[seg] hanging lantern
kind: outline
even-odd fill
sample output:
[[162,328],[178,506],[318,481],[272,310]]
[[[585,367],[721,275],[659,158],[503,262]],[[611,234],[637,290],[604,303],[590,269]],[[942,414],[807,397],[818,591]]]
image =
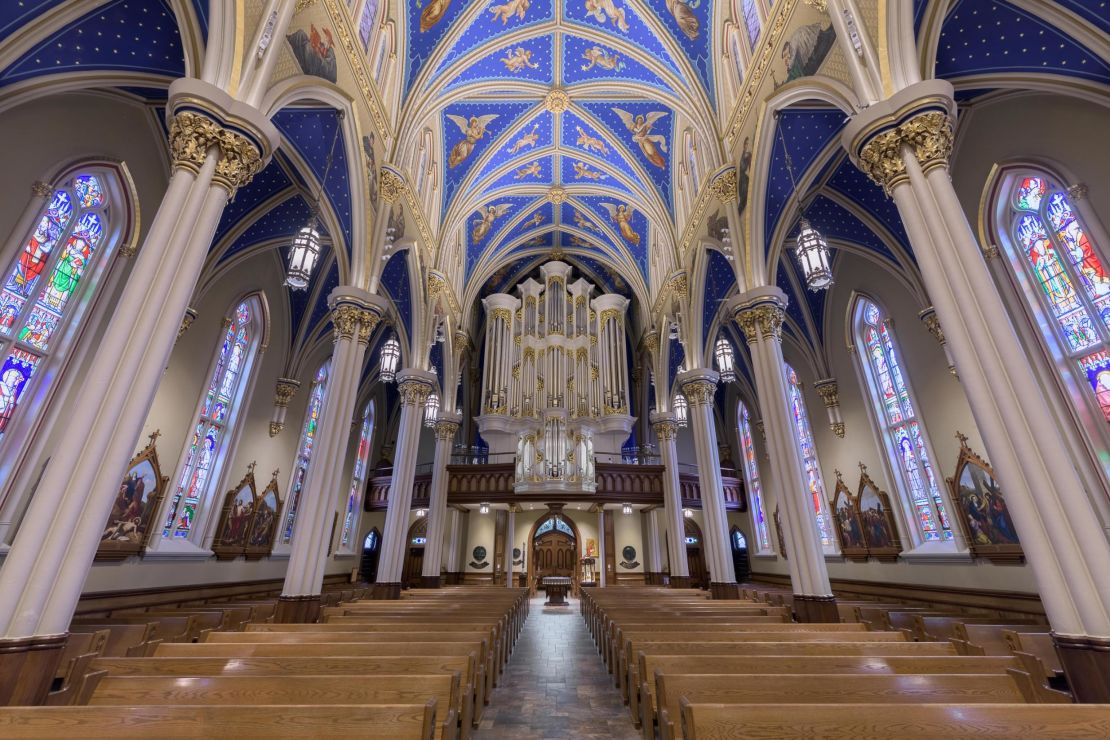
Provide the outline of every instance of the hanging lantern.
[[732,346],[726,338],[722,337],[717,340],[715,351],[715,356],[721,381],[728,383],[735,381],[736,377],[734,366],[734,356]]
[[427,513],[426,509],[422,508],[415,509],[415,515],[417,518],[421,518],[425,517]]
[[633,511],[632,505],[628,503],[624,503],[622,506],[622,513],[625,515],[631,515]]
[[683,509],[683,516],[686,518],[693,518],[693,510],[688,508],[684,508],[686,509]]
[[490,505],[487,503],[480,503],[479,510],[480,514],[488,514],[490,510]]
[[795,254],[799,264],[802,269],[808,288],[813,291],[825,290],[833,284],[833,278],[830,266],[828,243],[820,232],[813,227],[809,220],[803,217],[800,221],[800,229],[795,246]]
[[400,346],[397,338],[391,336],[383,345],[380,352],[380,377],[383,382],[392,382],[396,379],[396,374],[400,359]]
[[684,428],[688,426],[688,404],[687,400],[683,394],[679,393],[675,395],[673,404],[675,420],[679,426]]
[[290,246],[288,254],[288,266],[285,284],[294,290],[303,290],[307,288],[311,279],[313,271],[321,252],[320,235],[316,228],[316,223],[314,218],[309,224],[301,228],[294,237]]
[[424,426],[431,428],[435,427],[437,421],[439,416],[440,406],[439,394],[433,393],[428,396],[425,407],[424,420]]

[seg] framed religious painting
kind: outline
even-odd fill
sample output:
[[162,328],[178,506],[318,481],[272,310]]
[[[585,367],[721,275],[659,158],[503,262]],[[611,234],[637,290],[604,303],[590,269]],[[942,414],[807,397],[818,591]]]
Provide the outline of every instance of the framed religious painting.
[[96,555],[96,560],[118,561],[143,552],[148,542],[152,529],[152,522],[157,513],[168,484],[168,476],[162,476],[155,444],[159,431],[150,435],[148,445],[130,460],[127,472],[121,482],[103,531]]
[[947,479],[952,498],[958,510],[957,518],[967,540],[970,552],[975,557],[981,557],[997,563],[1020,563],[1024,561],[1023,551],[1003,494],[994,476],[993,468],[967,445],[967,436],[956,434],[961,444],[961,449],[953,477]]
[[780,508],[776,505],[773,516],[774,525],[779,549],[779,553],[784,559],[788,558],[784,535],[781,521]]
[[245,554],[245,550],[250,524],[253,518],[257,503],[256,483],[253,471],[255,464],[251,463],[248,467],[248,472],[241,481],[226,494],[212,547],[218,560],[229,560]]
[[856,499],[864,541],[867,546],[869,556],[885,562],[894,562],[902,550],[890,502],[889,496],[878,487],[868,474],[866,466],[860,463],[861,474]]
[[869,550],[863,535],[863,527],[856,501],[842,478],[841,473],[836,470],[837,481],[832,502],[832,507],[836,532],[842,553],[846,559],[864,563],[868,558]]
[[277,478],[280,471],[275,470],[269,483],[258,496],[254,513],[250,522],[244,550],[247,560],[258,560],[269,555],[274,545],[277,527],[282,504],[279,494]]

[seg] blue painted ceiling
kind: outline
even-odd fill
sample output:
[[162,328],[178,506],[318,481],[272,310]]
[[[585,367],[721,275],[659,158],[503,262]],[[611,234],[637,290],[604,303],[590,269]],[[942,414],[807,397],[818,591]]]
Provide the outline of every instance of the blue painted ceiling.
[[410,272],[408,264],[408,250],[402,250],[391,255],[381,276],[381,284],[385,289],[393,302],[402,323],[406,336],[412,337],[412,296],[410,280]]
[[721,253],[715,250],[709,250],[706,270],[705,293],[703,308],[703,340],[708,338],[712,323],[721,305],[736,284],[735,275],[732,265]]

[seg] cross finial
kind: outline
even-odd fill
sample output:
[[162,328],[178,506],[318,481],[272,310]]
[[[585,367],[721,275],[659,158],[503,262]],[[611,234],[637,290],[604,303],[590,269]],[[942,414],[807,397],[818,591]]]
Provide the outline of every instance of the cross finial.
[[860,470],[863,475],[867,475],[867,466],[862,462],[858,462],[858,466]]
[[272,475],[272,479],[276,481],[280,472],[280,468],[278,468],[273,471]]
[[842,483],[842,476],[841,471],[838,470],[840,469],[834,469],[834,472],[838,481]]
[[249,474],[253,475],[256,465],[256,461],[252,461],[248,466],[248,474]]
[[955,436],[960,441],[962,448],[967,448],[968,437],[960,432],[958,430]]
[[149,435],[149,440],[150,440],[149,444],[152,445],[156,442],[157,438],[161,436],[160,428]]

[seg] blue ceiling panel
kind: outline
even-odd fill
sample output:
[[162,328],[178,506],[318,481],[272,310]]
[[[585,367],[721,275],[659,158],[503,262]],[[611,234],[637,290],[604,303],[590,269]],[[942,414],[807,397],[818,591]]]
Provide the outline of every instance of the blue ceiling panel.
[[596,236],[596,238],[601,239],[603,233],[596,218],[588,210],[584,210],[571,203],[564,203],[562,207],[560,218],[561,222],[565,227],[578,229],[582,231]]
[[4,40],[17,31],[51,9],[60,5],[67,0],[8,0],[0,4],[0,41]]
[[846,158],[828,181],[827,186],[858,205],[873,216],[878,221],[899,241],[906,251],[910,251],[909,241],[896,205],[891,199],[858,168]]
[[[789,268],[784,265],[785,260],[780,260],[779,268],[777,273],[776,284],[786,295],[788,299],[788,304],[786,308],[786,314],[797,326],[804,336],[806,335],[805,312],[802,307],[805,303],[805,299],[797,295],[789,279],[787,272]],[[790,259],[790,255],[784,255],[786,259]]]
[[203,38],[206,43],[208,38],[209,22],[208,18],[209,8],[209,0],[192,0],[192,4],[202,31]]
[[626,3],[584,2],[563,2],[564,18],[572,24],[578,24],[596,31],[604,31],[640,49],[646,54],[665,63],[677,73],[681,71],[670,53],[660,41],[656,32],[646,24],[638,12]]
[[736,283],[734,270],[731,263],[719,251],[712,249],[708,251],[703,309],[703,341],[708,339],[711,325],[722,303],[726,298]]
[[405,74],[405,90],[409,89],[427,61],[431,57],[437,46],[469,4],[447,0],[431,0],[424,2],[408,0],[405,4],[407,8],[407,54]]
[[560,144],[561,148],[592,155],[608,162],[610,167],[623,173],[634,182],[639,182],[640,178],[634,172],[625,159],[621,148],[615,145],[615,140],[610,133],[587,122],[577,115],[569,111],[562,114],[562,134]]
[[[806,214],[812,224],[828,238],[838,239],[866,247],[897,263],[897,260],[887,245],[875,232],[852,213],[834,201],[820,195],[808,206]],[[792,234],[796,233],[796,225],[790,229]]]
[[[553,0],[526,0],[519,12],[500,12],[497,8],[514,5],[512,1],[504,2],[492,0],[484,11],[474,19],[471,23],[457,38],[442,63],[438,65],[433,78],[437,77],[448,67],[466,57],[469,52],[488,43],[499,35],[514,34],[525,28],[537,25],[553,19],[554,13],[552,8]],[[546,56],[550,60],[551,55],[550,50]],[[529,44],[524,44],[526,49],[531,48]]]
[[646,0],[661,20],[669,33],[682,49],[709,94],[709,99],[714,101],[713,88],[713,62],[711,58],[711,44],[713,24],[712,9],[725,4],[710,0]]
[[[796,302],[799,307],[804,303],[816,329],[818,342],[824,342],[824,319],[826,303],[829,291],[825,290],[812,291],[807,288],[801,278],[792,256],[785,255],[780,263],[780,275],[784,275],[787,271],[799,284],[799,293],[790,296],[791,301]],[[835,273],[836,257],[834,253],[833,269]],[[800,325],[804,328],[804,324]]]
[[669,344],[668,363],[668,376],[665,380],[665,389],[669,393],[678,373],[679,369],[682,365],[685,359],[685,353],[683,345],[677,340],[672,340],[668,339]]
[[353,218],[347,156],[342,131],[335,141],[334,155],[330,170],[327,169],[327,162],[332,143],[340,123],[337,110],[329,107],[321,108],[285,108],[273,116],[272,120],[284,137],[307,163],[318,183],[322,181],[327,170],[327,182],[323,183],[324,191],[341,225],[348,250],[353,246]]
[[645,84],[672,95],[676,92],[654,71],[630,56],[615,48],[579,36],[567,34],[563,38],[562,80],[565,85],[569,87],[577,84],[591,82],[603,82],[613,80]]
[[[525,210],[520,211],[517,215],[524,215],[523,219],[512,227],[497,234],[496,241],[501,245],[507,245],[515,242],[533,231],[554,225],[554,206],[549,202],[530,203]],[[510,219],[505,219],[506,224],[510,223]]]
[[795,189],[787,166],[784,144],[788,146],[795,180],[800,181],[819,155],[839,134],[845,122],[845,114],[837,109],[792,108],[780,112],[768,173],[768,184],[765,203],[764,231],[767,250],[771,248],[771,241],[786,204]]
[[445,376],[444,365],[444,360],[443,343],[439,342],[433,342],[429,356],[430,366],[434,371],[439,379],[442,391],[447,380]]
[[[674,113],[666,106],[656,102],[624,101],[602,102],[582,102],[582,107],[605,125],[612,140],[620,141],[644,169],[666,203],[671,204],[671,179],[674,133]],[[632,134],[625,122],[626,115],[637,126],[647,126],[650,131],[650,136],[663,138],[650,142],[647,151],[634,143]],[[649,118],[657,118],[653,124],[646,123]]]
[[554,146],[554,118],[550,112],[543,110],[530,119],[519,124],[507,139],[498,152],[490,158],[483,168],[480,175],[473,180],[469,188],[470,192],[481,185],[499,169],[514,160],[519,160],[519,166],[523,166],[535,159],[535,153]]
[[[622,246],[632,257],[646,279],[647,275],[647,256],[649,252],[649,225],[645,215],[633,207],[631,220],[621,213],[622,205],[626,210],[630,205],[609,196],[587,196],[579,199],[590,208],[596,223],[605,223],[620,236]],[[622,218],[628,221],[627,228],[622,229],[619,222]]]
[[[511,196],[513,197],[495,198],[482,206],[480,211],[475,211],[468,216],[465,224],[467,244],[467,276],[489,246],[498,241],[498,234],[524,213],[526,209],[534,206],[538,202],[536,196]],[[484,220],[491,220],[489,228],[485,228]],[[526,216],[532,216],[529,211]]]
[[581,270],[585,278],[596,286],[593,298],[602,293],[615,293],[629,298],[633,297],[631,288],[624,278],[613,268],[597,259],[583,255],[570,255],[566,257],[566,261],[573,264]]
[[493,193],[503,188],[518,188],[522,186],[541,186],[548,187],[555,183],[555,159],[553,154],[533,156],[520,159],[506,172],[494,181],[481,187],[483,193]]
[[543,262],[547,261],[547,257],[540,255],[531,255],[507,262],[499,268],[484,282],[480,294],[482,298],[495,293],[503,293],[511,291],[520,282],[524,279],[526,273]]
[[410,283],[408,260],[408,250],[402,250],[391,255],[381,276],[381,285],[385,288],[399,315],[407,335],[411,340],[412,334],[412,291]]
[[940,78],[956,78],[968,75],[1005,72],[1052,73],[1103,82],[1110,78],[1110,65],[1091,50],[1055,27],[1033,14],[1001,0],[958,0],[945,19],[937,51],[936,76]]
[[563,185],[571,186],[575,185],[614,188],[619,190],[629,195],[633,195],[632,191],[619,179],[610,172],[607,163],[600,163],[587,156],[569,156],[563,155],[560,179]]
[[472,83],[496,80],[506,80],[532,82],[549,86],[554,83],[554,38],[551,34],[516,42],[500,48],[477,60],[469,60],[467,64],[446,88],[453,90]]
[[[301,195],[295,195],[272,207],[262,215],[241,235],[224,255],[224,259],[250,246],[274,239],[289,239],[302,227],[306,224],[312,213],[310,206]],[[326,231],[321,226],[321,233],[326,235]]]
[[[444,205],[449,204],[453,195],[494,141],[506,131],[518,130],[518,118],[535,106],[531,103],[490,101],[477,103],[473,102],[451,104],[443,111],[441,123],[444,134],[444,147],[443,160],[446,164],[444,194]],[[464,129],[464,125],[468,127],[473,123],[474,131],[468,134]]]
[[1057,4],[1078,15],[1105,34],[1110,34],[1110,2],[1106,0],[1057,0]]
[[242,218],[256,209],[259,205],[292,186],[293,185],[276,157],[246,186],[240,188],[226,206],[215,234],[213,245],[217,244]]
[[[334,259],[334,255],[326,272],[318,270],[318,275],[324,275],[314,306],[308,320],[308,326],[310,331],[328,319],[330,310],[328,303],[328,298],[331,292],[339,286],[340,280],[338,261]],[[321,279],[317,276],[316,281]]]
[[153,73],[175,78],[185,75],[184,56],[174,13],[164,0],[116,0],[85,15],[45,39],[4,70],[0,77],[0,82],[8,84],[38,76],[63,72],[106,70]]

